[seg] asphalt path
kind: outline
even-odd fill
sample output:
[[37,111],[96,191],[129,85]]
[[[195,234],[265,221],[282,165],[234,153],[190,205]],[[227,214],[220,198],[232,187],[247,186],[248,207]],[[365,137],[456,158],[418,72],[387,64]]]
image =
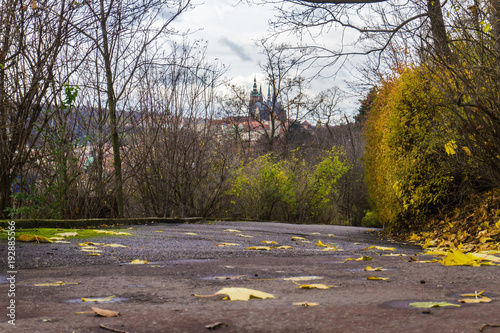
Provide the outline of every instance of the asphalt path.
[[[415,246],[382,239],[377,232],[369,229],[338,226],[247,222],[214,222],[191,224],[153,224],[121,228],[133,235],[80,240],[73,239],[63,244],[16,243],[16,274],[8,274],[6,268],[0,274],[0,332],[114,332],[208,332],[207,324],[223,323],[214,327],[219,332],[477,332],[500,332],[500,267],[445,267],[438,263],[420,263],[408,261],[434,259]],[[229,287],[254,289],[272,294],[274,298],[243,301],[226,301],[223,295],[200,297],[192,295],[210,295]],[[460,294],[481,292],[493,301],[479,304],[459,304]],[[128,247],[97,247],[98,255],[90,255],[77,244],[87,241],[123,245]],[[424,301],[448,302],[459,306],[426,309],[410,307],[411,303]],[[94,315],[91,306],[120,312],[120,316],[107,318]],[[327,290],[297,288],[302,284],[319,284],[334,286]],[[6,267],[7,241],[1,241],[0,262]],[[9,324],[8,307],[15,300],[15,325]],[[263,250],[247,249],[256,246],[284,246],[292,248]],[[105,302],[83,302],[82,298],[102,298],[116,296]],[[323,251],[324,247],[315,244],[319,242],[335,246],[339,251]],[[34,286],[41,283],[57,282],[76,283],[57,286]],[[364,270],[367,266],[384,267],[386,271],[368,272]],[[366,249],[373,245],[394,248],[394,250]],[[315,306],[293,305],[297,302],[319,303]],[[346,260],[370,256],[372,261]],[[383,277],[389,280],[367,280],[369,276]],[[146,264],[130,264],[134,260],[148,260]],[[15,296],[7,296],[14,286]],[[273,241],[278,244],[265,244],[261,241]],[[295,282],[289,279],[303,277]]]

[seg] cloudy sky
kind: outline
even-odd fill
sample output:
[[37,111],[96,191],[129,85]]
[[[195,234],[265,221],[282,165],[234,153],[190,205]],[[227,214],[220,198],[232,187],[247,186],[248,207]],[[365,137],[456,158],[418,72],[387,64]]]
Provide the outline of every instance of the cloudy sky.
[[[235,6],[236,0],[204,0],[194,0],[198,5],[191,11],[187,12],[179,19],[175,21],[175,27],[180,30],[193,32],[190,39],[203,39],[208,41],[208,61],[217,59],[231,68],[226,75],[236,84],[248,87],[250,90],[255,74],[258,81],[264,81],[264,76],[259,67],[258,63],[262,59],[255,42],[266,36],[269,28],[268,23],[274,14],[272,6],[264,6],[241,4]],[[339,85],[342,89],[347,90],[344,80],[349,74],[345,72],[334,79],[316,81],[311,88],[311,94]],[[360,96],[354,96],[346,106],[352,110],[345,110],[350,112],[358,108],[356,103]],[[334,47],[335,31],[333,31],[324,39],[330,41],[329,47]],[[293,43],[292,37],[288,37],[288,42]],[[284,36],[282,41],[287,41]],[[264,84],[262,90],[266,90]]]

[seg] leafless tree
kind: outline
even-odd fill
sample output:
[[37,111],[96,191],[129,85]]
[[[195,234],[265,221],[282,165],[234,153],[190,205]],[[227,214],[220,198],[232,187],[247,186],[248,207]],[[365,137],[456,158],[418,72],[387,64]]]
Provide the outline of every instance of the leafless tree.
[[74,8],[71,1],[35,0],[30,1],[14,0],[1,0],[0,5],[0,217],[7,217],[6,209],[12,206],[12,185],[17,179],[22,180],[21,172],[32,155],[37,141],[50,118],[49,113],[71,71],[62,71],[59,56],[63,48],[74,32],[69,22],[74,15]]
[[133,89],[139,84],[138,75],[139,68],[153,64],[161,60],[160,45],[166,41],[166,37],[172,34],[171,23],[191,7],[191,0],[106,0],[92,1],[88,0],[79,4],[79,14],[82,20],[76,25],[90,47],[95,50],[96,55],[92,58],[95,62],[95,74],[94,83],[97,89],[96,93],[99,103],[98,109],[108,110],[108,122],[113,153],[114,187],[118,217],[124,217],[124,200],[121,150],[123,130],[123,119],[119,113],[131,108],[130,104],[134,102]]

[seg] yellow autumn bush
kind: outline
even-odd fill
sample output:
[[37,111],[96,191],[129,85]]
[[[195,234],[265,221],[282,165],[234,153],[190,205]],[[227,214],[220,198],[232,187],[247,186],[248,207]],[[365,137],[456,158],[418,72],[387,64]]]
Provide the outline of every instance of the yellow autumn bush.
[[365,129],[366,149],[365,160],[366,178],[372,203],[379,219],[392,229],[402,230],[415,228],[425,222],[425,217],[434,212],[443,202],[447,202],[453,194],[451,190],[454,179],[455,170],[443,146],[453,138],[454,134],[446,122],[445,112],[442,106],[443,98],[430,82],[431,78],[422,68],[407,68],[382,82],[379,88],[367,119]]

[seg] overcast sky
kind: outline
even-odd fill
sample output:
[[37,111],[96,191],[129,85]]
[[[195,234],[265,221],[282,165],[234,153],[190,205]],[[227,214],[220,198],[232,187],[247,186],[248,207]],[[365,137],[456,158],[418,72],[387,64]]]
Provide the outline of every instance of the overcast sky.
[[[227,78],[232,78],[233,83],[244,86],[250,89],[256,74],[257,80],[263,83],[263,91],[267,91],[264,81],[264,74],[260,70],[258,63],[262,60],[259,48],[255,45],[255,41],[260,40],[268,34],[268,22],[274,15],[272,6],[262,6],[241,4],[235,6],[236,0],[206,0],[204,4],[202,0],[194,0],[199,4],[192,10],[183,14],[174,24],[176,28],[182,31],[189,31],[194,32],[189,39],[203,39],[208,41],[208,61],[217,59],[231,68],[227,74]],[[347,90],[344,80],[349,74],[343,71],[336,79],[317,81],[311,88],[311,92],[315,93],[338,85],[345,90]],[[347,112],[351,112],[359,107],[356,103],[360,96],[354,96],[345,106]],[[324,40],[333,40],[335,35],[334,31]],[[288,37],[289,42],[293,43],[292,37]],[[329,47],[335,47],[331,42]],[[284,36],[282,41],[287,41]]]

